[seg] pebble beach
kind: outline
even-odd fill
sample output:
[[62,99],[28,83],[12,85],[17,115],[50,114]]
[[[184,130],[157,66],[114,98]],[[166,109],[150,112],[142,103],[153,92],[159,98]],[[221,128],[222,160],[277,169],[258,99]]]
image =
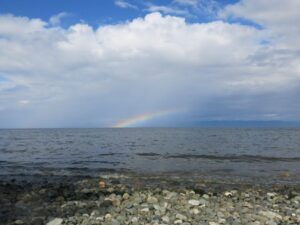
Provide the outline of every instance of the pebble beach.
[[96,178],[62,178],[54,180],[44,178],[33,181],[20,180],[3,180],[0,184],[0,224],[15,225],[74,225],[78,224],[87,225],[121,225],[125,224],[140,225],[166,225],[171,224],[194,225],[216,225],[227,224],[268,225],[291,224],[300,225],[300,185],[277,184],[259,185],[229,182],[225,183],[211,182],[200,180],[189,181],[182,179],[117,176],[104,176]]

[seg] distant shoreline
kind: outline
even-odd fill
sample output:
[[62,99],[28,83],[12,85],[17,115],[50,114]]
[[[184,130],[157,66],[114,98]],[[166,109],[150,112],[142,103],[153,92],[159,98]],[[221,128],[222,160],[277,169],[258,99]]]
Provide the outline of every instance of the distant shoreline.
[[264,121],[256,120],[230,120],[226,121],[218,120],[209,120],[207,121],[199,121],[184,125],[180,124],[166,125],[157,126],[149,125],[141,125],[137,126],[131,125],[127,127],[100,126],[89,126],[85,125],[75,126],[66,126],[60,127],[62,126],[44,127],[19,127],[15,126],[11,127],[0,127],[0,130],[10,129],[14,130],[35,129],[144,129],[142,128],[149,129],[166,129],[173,128],[183,129],[190,128],[194,129],[201,128],[300,128],[300,121],[292,121],[268,120]]

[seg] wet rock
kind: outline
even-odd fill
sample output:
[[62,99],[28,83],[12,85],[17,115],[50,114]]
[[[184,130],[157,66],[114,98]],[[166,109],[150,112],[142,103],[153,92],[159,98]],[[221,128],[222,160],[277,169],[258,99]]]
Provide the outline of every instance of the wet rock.
[[110,207],[114,204],[113,203],[111,200],[105,200],[101,203],[101,207],[106,207],[104,208]]
[[21,220],[16,220],[14,223],[14,225],[23,225],[25,223]]
[[63,223],[63,219],[60,218],[56,218],[47,223],[47,225],[61,225]]
[[36,218],[32,218],[31,223],[31,224],[38,225],[44,225],[44,218],[40,217],[34,217]]
[[205,190],[200,188],[195,188],[197,189],[193,189],[195,190],[193,191],[201,196],[207,193],[206,192]]

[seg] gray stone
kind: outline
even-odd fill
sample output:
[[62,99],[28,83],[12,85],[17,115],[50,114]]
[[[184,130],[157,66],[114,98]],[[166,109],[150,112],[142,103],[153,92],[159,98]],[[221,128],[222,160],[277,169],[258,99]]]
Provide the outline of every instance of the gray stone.
[[60,218],[56,218],[47,223],[47,225],[61,225],[63,221],[64,220]]
[[189,200],[188,203],[193,206],[197,206],[200,205],[200,201],[196,200]]
[[178,213],[177,215],[176,213],[176,217],[175,215],[176,219],[183,220],[183,221],[187,220],[187,217],[184,215]]
[[212,221],[208,223],[210,224],[208,225],[219,225],[219,223],[213,222]]
[[270,211],[260,211],[260,212],[259,214],[273,220],[273,219],[277,219],[282,220],[282,216],[274,212]]
[[170,222],[170,220],[168,216],[164,216],[161,218],[163,222],[168,223]]
[[128,193],[124,193],[123,195],[123,199],[126,200],[128,200],[130,196]]
[[21,220],[17,220],[13,223],[16,225],[23,225],[25,223]]
[[158,199],[156,197],[150,196],[147,198],[147,203],[152,204],[158,203]]
[[116,219],[112,219],[111,222],[112,225],[120,225],[120,222],[117,220]]

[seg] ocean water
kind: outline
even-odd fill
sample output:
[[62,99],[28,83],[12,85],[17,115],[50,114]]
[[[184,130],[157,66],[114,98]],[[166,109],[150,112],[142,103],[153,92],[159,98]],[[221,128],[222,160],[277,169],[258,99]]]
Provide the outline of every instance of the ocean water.
[[14,175],[79,175],[98,176],[104,173],[134,173],[144,175],[174,175],[208,177],[218,179],[248,179],[254,181],[263,181],[270,180],[278,182],[286,181],[300,183],[300,129],[294,128],[289,129],[283,128],[200,128],[123,128],[119,129],[4,129],[0,129],[0,175],[5,178]]

